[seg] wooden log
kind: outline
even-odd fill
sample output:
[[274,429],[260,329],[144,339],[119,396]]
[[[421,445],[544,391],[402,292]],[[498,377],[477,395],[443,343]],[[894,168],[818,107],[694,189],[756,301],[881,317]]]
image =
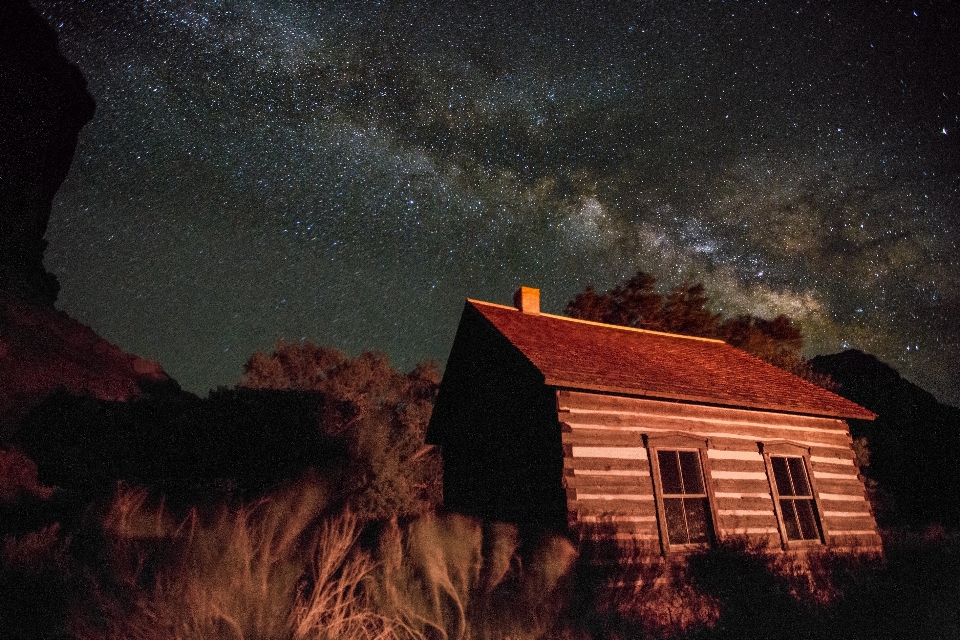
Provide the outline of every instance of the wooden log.
[[832,516],[822,518],[825,532],[833,535],[837,535],[851,531],[876,530],[876,524],[874,518],[870,515],[863,515],[859,517],[843,517],[843,518]]
[[718,465],[734,463],[729,461],[737,461],[742,464],[752,462],[762,467],[764,466],[763,457],[756,446],[733,449],[718,449],[712,448],[708,450],[707,454],[713,463],[713,468],[718,468]]
[[839,479],[850,477],[862,482],[861,478],[855,465],[840,465],[832,464],[814,463],[811,465],[814,478]]
[[824,517],[830,518],[853,517],[873,517],[869,502],[865,501],[859,502],[852,502],[826,502],[830,506],[824,509],[822,513]]
[[658,529],[655,517],[649,516],[650,520],[640,521],[612,520],[592,520],[595,516],[581,516],[576,521],[577,524],[588,525],[598,534],[611,533],[652,534],[658,534]]
[[837,547],[849,550],[869,550],[875,547],[879,552],[882,548],[882,540],[875,530],[864,530],[855,532],[851,531],[838,532],[837,534],[826,534],[827,542],[830,547]]
[[839,504],[852,502],[855,503],[867,503],[866,497],[862,494],[853,495],[851,494],[839,494],[820,491],[817,496],[823,505],[823,510],[839,510],[843,508]]
[[759,509],[733,508],[734,509],[721,508],[717,510],[717,514],[721,519],[734,517],[737,518],[760,518],[767,520],[775,521],[775,515],[772,508],[768,509],[763,508]]
[[629,523],[656,523],[656,516],[652,514],[642,515],[634,513],[603,513],[601,514],[578,514],[578,521],[585,523],[602,524]]
[[639,414],[653,416],[675,416],[703,420],[734,420],[753,423],[781,424],[788,423],[800,426],[824,427],[845,430],[847,425],[843,419],[808,416],[750,409],[739,409],[709,406],[693,403],[672,402],[638,398],[632,398],[608,394],[560,390],[558,394],[558,410],[571,412],[598,411],[614,413]]
[[758,542],[757,536],[764,538],[768,536],[775,538],[778,546],[782,543],[782,539],[777,519],[761,520],[751,520],[747,518],[726,518],[719,521],[716,529],[718,537],[722,539],[734,536],[747,536],[749,542],[754,543]]
[[823,466],[825,470],[829,470],[837,468],[845,468],[851,466],[856,467],[856,464],[851,451],[849,456],[811,456],[810,460],[815,469],[820,466]]
[[[664,420],[655,423],[648,421],[624,421],[610,416],[596,415],[589,421],[575,421],[568,417],[563,424],[569,425],[570,433],[591,432],[602,438],[604,433],[620,433],[633,432],[652,436],[663,433],[681,432],[694,434],[711,440],[711,448],[724,449],[739,449],[743,450],[756,449],[756,443],[764,441],[787,440],[797,442],[808,447],[821,447],[827,449],[830,455],[846,454],[851,451],[852,441],[847,431],[798,429],[773,426],[756,426],[737,424],[716,425],[697,423],[684,423],[676,421]],[[713,442],[722,439],[723,443]]]
[[740,494],[763,495],[770,495],[770,488],[769,483],[765,475],[762,477],[747,479],[738,479],[716,478],[713,479],[715,495],[733,493]]
[[647,451],[645,447],[641,446],[581,446],[565,444],[563,446],[565,457],[578,458],[603,458],[614,459],[647,460]]
[[760,528],[735,528],[718,532],[719,539],[733,539],[747,537],[753,543],[765,545],[767,549],[779,549],[781,546],[781,538],[778,530],[772,530],[768,527]]
[[851,462],[853,459],[852,444],[846,448],[834,447],[824,447],[817,445],[811,446],[810,450],[811,458],[817,458],[847,454],[851,455]]
[[[718,472],[734,472],[761,473],[766,474],[766,468],[762,458],[755,460],[725,459],[717,459],[710,457],[711,469],[714,474]],[[711,450],[707,450],[709,455]]]
[[773,512],[759,511],[737,511],[725,511],[717,515],[718,524],[721,529],[726,529],[748,527],[768,527],[777,528],[777,520]]
[[864,489],[863,485],[858,479],[854,478],[850,480],[830,479],[815,478],[815,487],[822,498],[824,494],[850,495],[864,497]]
[[603,492],[605,491],[622,493],[626,492],[633,493],[639,492],[653,494],[653,489],[649,477],[644,478],[633,476],[564,476],[564,483],[569,488],[575,488],[582,492],[591,493]]
[[568,509],[582,512],[595,514],[616,511],[622,512],[626,511],[642,513],[643,505],[649,505],[650,511],[654,509],[653,497],[640,494],[621,495],[611,494],[584,494],[570,500],[568,493]]
[[619,483],[609,482],[581,482],[586,479],[572,478],[567,478],[569,484],[567,490],[576,490],[577,500],[583,500],[585,495],[608,494],[617,496],[626,495],[632,495],[636,494],[642,496],[637,500],[645,500],[652,499],[653,495],[652,489],[648,486],[642,486],[638,483],[632,482]]
[[842,436],[848,433],[847,429],[829,429],[783,424],[752,423],[735,421],[718,421],[686,420],[676,416],[652,416],[599,413],[572,413],[559,416],[559,420],[570,429],[585,428],[639,430],[649,429],[655,430],[728,432],[735,435],[752,434],[779,434],[772,437],[791,439],[793,434],[818,434],[830,437]]
[[752,470],[750,471],[736,471],[712,470],[711,475],[714,480],[739,480],[762,481],[767,481],[767,475],[765,471]]
[[645,460],[602,458],[564,457],[564,468],[571,470],[642,470],[649,473],[649,463]]
[[760,511],[774,513],[774,505],[771,497],[767,495],[764,497],[750,497],[737,499],[721,497],[717,497],[714,507],[718,512],[726,510],[741,510]]
[[641,478],[650,478],[649,470],[632,468],[633,469],[611,469],[607,470],[585,469],[569,469],[569,475],[579,477],[618,477]]
[[615,504],[611,501],[588,501],[577,503],[576,508],[569,509],[571,513],[577,513],[581,517],[592,519],[597,518],[612,518],[627,521],[631,518],[655,518],[656,514],[654,501],[636,501],[619,505]]
[[772,500],[772,496],[769,491],[763,492],[725,491],[715,491],[714,496],[718,499],[760,499],[768,501]]
[[764,428],[789,426],[802,429],[821,429],[843,431],[842,425],[820,422],[796,422],[789,416],[770,414],[775,419],[756,419],[763,417],[758,413],[741,413],[737,415],[725,410],[709,415],[710,407],[687,407],[686,411],[678,404],[675,411],[668,405],[655,411],[613,411],[582,409],[573,409],[560,415],[572,422],[594,422],[600,417],[606,417],[608,424],[697,424],[708,425],[715,429],[733,425]]
[[574,429],[573,430],[561,433],[561,443],[566,444],[584,446],[616,446],[643,447],[643,442],[642,434],[636,431],[616,430]]

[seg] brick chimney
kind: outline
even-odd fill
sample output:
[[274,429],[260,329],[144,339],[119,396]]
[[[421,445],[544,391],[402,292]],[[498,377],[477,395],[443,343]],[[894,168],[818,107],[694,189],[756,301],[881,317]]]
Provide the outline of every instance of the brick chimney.
[[514,306],[523,313],[536,314],[540,313],[540,289],[521,286],[514,295]]

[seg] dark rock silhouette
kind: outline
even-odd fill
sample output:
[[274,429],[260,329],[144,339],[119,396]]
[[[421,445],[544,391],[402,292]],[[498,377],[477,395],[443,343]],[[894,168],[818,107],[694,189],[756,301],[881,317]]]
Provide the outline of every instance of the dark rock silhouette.
[[882,522],[885,517],[891,524],[897,521],[915,526],[937,523],[952,526],[960,525],[960,409],[939,403],[930,393],[902,378],[896,370],[871,355],[855,350],[849,350],[838,354],[816,357],[810,362],[816,371],[829,374],[841,387],[837,393],[879,414],[875,421],[849,420],[853,438],[866,437],[870,453],[870,465],[865,471],[893,501],[890,512],[877,514]]
[[53,308],[59,286],[55,277],[43,267],[44,238],[55,194],[69,171],[81,129],[93,116],[95,105],[80,71],[59,53],[56,34],[25,0],[0,1],[0,439],[9,434],[13,424],[32,406],[56,389],[108,400],[128,400],[142,396],[145,391],[158,385],[176,385],[158,364],[127,354],[96,335],[92,330]]
[[22,302],[14,297],[0,298],[0,439],[9,434],[20,417],[53,391],[60,390],[77,395],[115,401],[131,400],[143,396],[145,392],[156,392],[166,388],[177,391],[179,387],[163,370],[159,364],[128,354],[99,337],[93,330],[49,306]]
[[26,0],[5,0],[0,6],[0,108],[0,259],[0,290],[15,294],[19,298],[54,303],[59,287],[55,277],[44,269],[42,261],[45,244],[44,238],[54,196],[69,171],[81,128],[92,119],[95,105],[80,71],[59,53],[56,34],[30,6]]

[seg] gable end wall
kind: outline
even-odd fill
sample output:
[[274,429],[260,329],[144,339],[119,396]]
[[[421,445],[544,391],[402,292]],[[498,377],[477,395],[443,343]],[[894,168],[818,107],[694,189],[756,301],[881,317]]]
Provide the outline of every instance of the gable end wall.
[[468,305],[461,319],[428,429],[427,442],[441,446],[444,463],[444,504],[448,509],[487,520],[511,522],[528,531],[566,530],[566,503],[562,488],[562,453],[554,390],[544,385],[542,374],[488,321]]

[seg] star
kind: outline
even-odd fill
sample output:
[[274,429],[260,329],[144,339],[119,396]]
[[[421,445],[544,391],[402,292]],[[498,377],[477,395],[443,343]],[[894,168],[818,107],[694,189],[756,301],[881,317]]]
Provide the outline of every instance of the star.
[[960,403],[960,300],[956,251],[960,165],[946,138],[949,123],[960,121],[959,8],[946,1],[920,12],[850,3],[827,12],[764,5],[632,6],[626,13],[592,5],[356,4],[336,1],[308,7],[239,0],[182,0],[117,7],[59,0],[36,0],[35,5],[59,34],[61,50],[83,70],[98,106],[94,120],[83,130],[71,174],[58,195],[48,234],[47,266],[61,279],[60,306],[124,349],[158,361],[187,388],[199,392],[238,381],[245,358],[279,339],[308,339],[347,350],[382,349],[403,369],[425,358],[446,359],[464,297],[508,302],[519,284],[541,288],[545,310],[558,311],[588,283],[605,290],[642,268],[665,285],[701,280],[725,314],[793,315],[806,334],[808,356],[853,347],[873,353],[946,401]]

